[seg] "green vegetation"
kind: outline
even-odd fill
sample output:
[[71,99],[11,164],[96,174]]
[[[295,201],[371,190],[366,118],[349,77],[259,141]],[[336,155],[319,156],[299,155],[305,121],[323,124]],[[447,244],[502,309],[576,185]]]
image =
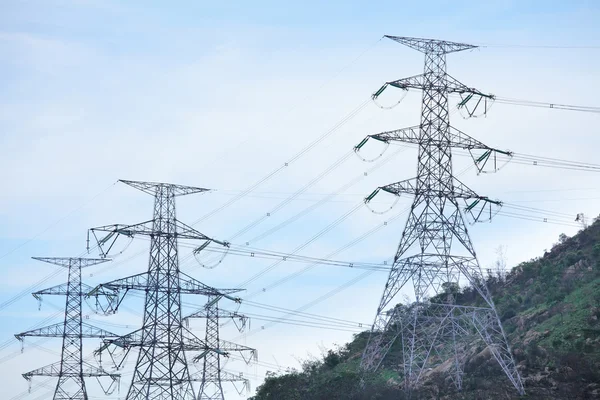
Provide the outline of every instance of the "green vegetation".
[[[597,218],[592,225],[571,238],[561,234],[558,242],[541,257],[520,264],[507,274],[489,275],[487,281],[511,344],[516,362],[525,380],[528,399],[577,399],[600,398],[600,222]],[[402,377],[397,369],[402,355],[396,344],[383,362],[383,366],[377,373],[365,377],[362,386],[358,366],[368,333],[364,332],[355,336],[353,341],[338,349],[328,351],[321,360],[306,361],[301,369],[270,377],[258,389],[252,400],[281,399],[289,400],[378,399],[402,399],[401,383]],[[465,367],[464,390],[458,394],[445,376],[432,374],[423,381],[423,389],[412,398],[433,399],[510,399],[515,397],[511,386],[491,357],[484,352],[481,344],[474,344]],[[458,303],[476,305],[479,299],[470,287],[460,288],[446,288],[456,294]]]

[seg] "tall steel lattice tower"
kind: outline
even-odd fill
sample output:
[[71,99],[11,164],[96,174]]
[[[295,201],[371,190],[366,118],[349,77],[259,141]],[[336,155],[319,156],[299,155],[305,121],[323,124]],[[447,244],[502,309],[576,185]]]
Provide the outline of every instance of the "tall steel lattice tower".
[[[510,156],[510,153],[492,149],[449,125],[449,94],[494,98],[464,85],[446,73],[446,54],[475,48],[471,45],[437,40],[402,37],[385,36],[425,54],[424,74],[386,83],[401,89],[419,89],[423,91],[421,122],[418,126],[368,136],[357,148],[361,147],[369,137],[383,142],[398,141],[418,145],[418,160],[417,177],[378,188],[395,195],[407,194],[415,196],[377,312],[370,336],[361,361],[362,370],[375,371],[397,338],[402,339],[404,384],[408,391],[418,386],[424,371],[445,361],[452,360],[450,375],[456,387],[461,390],[468,338],[479,335],[520,395],[524,393],[523,384],[513,358],[497,312],[487,287],[466,227],[459,200],[466,203],[465,211],[479,218],[485,209],[502,204],[476,194],[452,175],[452,148],[468,149],[470,153],[480,150],[483,155],[472,158],[479,170],[498,153]],[[456,287],[466,280],[481,297],[480,307],[464,306],[456,303]],[[411,281],[415,298],[414,303],[385,311],[393,299]]]
[[54,400],[88,400],[84,378],[109,376],[115,384],[119,378],[118,374],[110,373],[83,360],[82,353],[83,346],[82,338],[103,338],[116,337],[117,335],[82,322],[82,297],[88,294],[92,288],[82,283],[81,276],[81,268],[109,261],[104,259],[66,258],[40,258],[34,257],[34,259],[68,268],[68,282],[63,284],[33,293],[34,297],[39,299],[44,295],[66,295],[66,305],[64,322],[14,335],[18,340],[23,341],[25,337],[55,337],[63,339],[61,361],[23,374],[24,378],[30,381],[33,376],[43,376],[58,377],[58,382],[53,396]]
[[[178,239],[191,239],[216,242],[223,245],[227,244],[208,237],[176,219],[175,197],[208,191],[207,189],[163,183],[128,181],[120,181],[155,197],[153,219],[134,225],[111,225],[91,229],[103,255],[105,257],[121,234],[130,237],[141,235],[150,237],[150,258],[147,272],[142,273],[99,285],[97,290],[116,291],[118,298],[114,312],[127,292],[133,290],[145,292],[145,305],[142,328],[129,334],[110,341],[110,344],[129,349],[135,347],[140,349],[133,374],[132,383],[126,396],[126,400],[196,400],[185,351],[196,350],[204,344],[182,325],[181,294],[221,295],[234,292],[237,290],[218,290],[210,287],[179,271],[178,246]],[[108,232],[106,236],[99,239],[95,232]],[[107,348],[106,343],[100,350]]]
[[[219,335],[220,319],[232,319],[239,331],[243,333],[249,318],[239,313],[220,309],[218,305],[223,296],[210,295],[207,303],[203,309],[186,318],[206,318],[206,330],[205,339],[206,349],[193,360],[197,362],[202,361],[202,370],[198,379],[201,383],[198,395],[198,400],[224,400],[222,382],[228,382],[234,385],[239,394],[243,393],[244,389],[249,390],[249,381],[242,376],[222,370],[221,358],[230,356],[231,352],[239,353],[248,364],[256,357],[256,350],[245,346],[221,340]],[[238,388],[236,384],[242,382],[242,387]]]

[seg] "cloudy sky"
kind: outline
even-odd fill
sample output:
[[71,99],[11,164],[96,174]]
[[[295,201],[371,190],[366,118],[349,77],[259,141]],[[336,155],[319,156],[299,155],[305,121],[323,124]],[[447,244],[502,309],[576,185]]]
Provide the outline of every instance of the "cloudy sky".
[[[91,227],[115,223],[133,223],[151,219],[153,198],[115,181],[121,179],[160,181],[212,188],[212,192],[178,199],[178,217],[208,235],[229,240],[236,245],[352,262],[381,263],[394,255],[411,198],[378,196],[372,205],[377,214],[360,205],[363,197],[379,186],[415,176],[416,149],[391,145],[381,158],[369,163],[352,154],[352,149],[365,135],[419,124],[420,94],[411,91],[397,107],[386,111],[368,100],[383,82],[421,73],[423,55],[381,37],[385,34],[440,38],[477,44],[482,48],[448,56],[449,73],[469,86],[507,98],[593,106],[598,105],[600,45],[597,24],[600,9],[594,1],[519,1],[471,2],[438,0],[426,3],[334,1],[326,2],[172,2],[76,0],[3,1],[0,6],[0,172],[4,188],[0,200],[0,316],[0,370],[4,399],[47,399],[55,381],[35,378],[30,396],[20,374],[58,360],[60,344],[56,339],[26,341],[23,354],[11,335],[40,324],[60,322],[64,298],[46,298],[41,307],[26,293],[64,282],[66,271],[29,259],[33,256],[77,256],[86,254],[86,230]],[[250,330],[240,335],[231,323],[224,325],[222,337],[259,349],[259,364],[248,367],[232,357],[225,369],[250,377],[254,389],[268,372],[298,366],[298,361],[319,355],[322,350],[345,342],[371,322],[386,278],[385,272],[242,257],[230,254],[213,270],[199,264],[215,262],[217,256],[190,257],[190,242],[181,249],[181,270],[212,286],[244,288],[248,302],[239,309],[252,317]],[[509,267],[544,253],[562,232],[572,235],[580,228],[572,222],[578,212],[591,218],[599,214],[600,189],[596,173],[509,163],[496,174],[476,174],[467,157],[455,156],[454,169],[462,181],[478,193],[505,201],[507,206],[541,209],[510,211],[535,220],[499,215],[492,222],[468,227],[483,269],[494,264],[497,247],[504,246]],[[452,125],[489,145],[523,154],[592,163],[596,162],[598,114],[495,104],[485,118],[463,119],[458,111],[452,114]],[[145,271],[148,242],[140,239],[115,256],[114,262],[83,271],[89,285]],[[94,324],[121,334],[139,327],[142,303],[134,296],[116,316],[104,317],[85,311]],[[379,100],[382,106],[394,105],[403,94],[389,88]],[[118,399],[125,396],[134,357],[130,355]],[[363,158],[376,158],[383,149],[375,142],[364,147]],[[205,299],[186,296],[186,312],[201,306]],[[203,324],[195,320],[190,327],[201,337]],[[90,394],[101,396],[97,384],[89,382]],[[241,398],[228,385],[226,399]],[[286,317],[284,310],[301,310],[304,314]],[[98,344],[88,340],[85,355]],[[236,310],[238,306],[222,302],[225,309]],[[308,152],[302,150],[322,137]]]

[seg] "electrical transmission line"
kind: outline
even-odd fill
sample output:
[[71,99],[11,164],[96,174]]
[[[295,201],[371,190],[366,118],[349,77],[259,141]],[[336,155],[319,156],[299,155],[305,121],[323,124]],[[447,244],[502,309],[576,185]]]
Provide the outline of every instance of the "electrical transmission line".
[[[458,390],[462,389],[463,372],[469,338],[478,333],[520,395],[524,393],[523,385],[495,307],[487,287],[464,221],[459,200],[467,204],[465,209],[476,221],[501,203],[476,194],[453,175],[451,154],[453,146],[482,154],[473,160],[480,173],[486,169],[497,170],[497,165],[489,162],[496,153],[510,156],[510,152],[493,149],[450,126],[448,96],[454,92],[467,96],[491,97],[475,89],[469,88],[446,73],[446,54],[476,47],[466,44],[427,39],[387,36],[391,39],[425,54],[424,74],[390,82],[390,86],[423,90],[421,125],[371,136],[383,141],[401,141],[415,144],[419,147],[417,177],[381,187],[367,198],[367,203],[381,190],[398,195],[405,194],[415,196],[376,315],[368,342],[362,357],[361,366],[364,371],[376,371],[398,336],[402,338],[404,387],[409,392],[420,384],[423,372],[428,368],[451,359],[450,377]],[[482,298],[484,306],[479,307],[462,306],[456,303],[456,291],[461,277],[465,277]],[[398,305],[386,310],[398,293],[411,281],[416,301],[408,305]]]
[[[205,350],[207,345],[182,326],[181,294],[195,294],[230,297],[228,293],[236,293],[236,289],[217,290],[179,272],[178,239],[202,240],[223,245],[227,244],[211,238],[176,219],[175,197],[205,192],[209,189],[153,182],[120,181],[154,197],[153,219],[134,225],[112,225],[91,229],[103,256],[107,256],[120,235],[131,237],[138,235],[150,237],[150,258],[147,272],[142,273],[102,284],[90,292],[115,291],[117,298],[106,311],[115,311],[128,291],[145,291],[145,307],[142,327],[138,330],[105,343],[98,351],[102,352],[112,346],[125,349],[138,348],[139,352],[135,366],[131,385],[126,396],[126,400],[196,400],[185,352]],[[97,237],[96,232],[108,232],[102,239]]]
[[58,382],[52,400],[88,400],[84,378],[109,376],[112,380],[112,384],[104,391],[108,394],[112,393],[119,379],[119,374],[110,373],[83,360],[82,356],[83,338],[101,338],[118,337],[115,334],[82,322],[82,299],[89,291],[90,287],[81,282],[81,269],[90,266],[109,261],[104,259],[66,258],[34,258],[37,260],[61,266],[68,268],[68,279],[67,283],[56,286],[33,293],[34,297],[39,298],[44,295],[66,295],[66,301],[64,322],[20,333],[14,336],[21,341],[26,337],[54,337],[63,339],[61,361],[23,374],[24,378],[31,382],[32,376],[41,376],[58,377]]

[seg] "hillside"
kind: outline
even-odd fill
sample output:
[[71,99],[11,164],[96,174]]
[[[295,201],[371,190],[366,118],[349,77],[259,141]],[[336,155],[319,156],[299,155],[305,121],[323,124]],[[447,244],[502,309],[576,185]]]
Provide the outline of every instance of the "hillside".
[[[540,257],[520,264],[504,276],[488,276],[487,282],[494,298],[516,360],[525,382],[528,399],[600,399],[600,219],[596,218],[592,225],[570,238],[562,235],[552,249]],[[340,348],[331,350],[320,360],[305,361],[302,369],[267,378],[250,400],[283,399],[287,400],[378,399],[403,399],[398,366],[402,356],[399,347],[392,348],[379,372],[366,377],[365,387],[361,389],[358,384],[359,380],[358,365],[368,334],[364,332],[355,336],[353,341]],[[478,343],[473,343],[465,368],[464,389],[461,393],[455,392],[443,373],[443,366],[429,372],[420,391],[411,398],[421,399],[515,399],[514,391],[489,353]],[[460,291],[457,302],[474,305],[477,297],[467,286]]]

